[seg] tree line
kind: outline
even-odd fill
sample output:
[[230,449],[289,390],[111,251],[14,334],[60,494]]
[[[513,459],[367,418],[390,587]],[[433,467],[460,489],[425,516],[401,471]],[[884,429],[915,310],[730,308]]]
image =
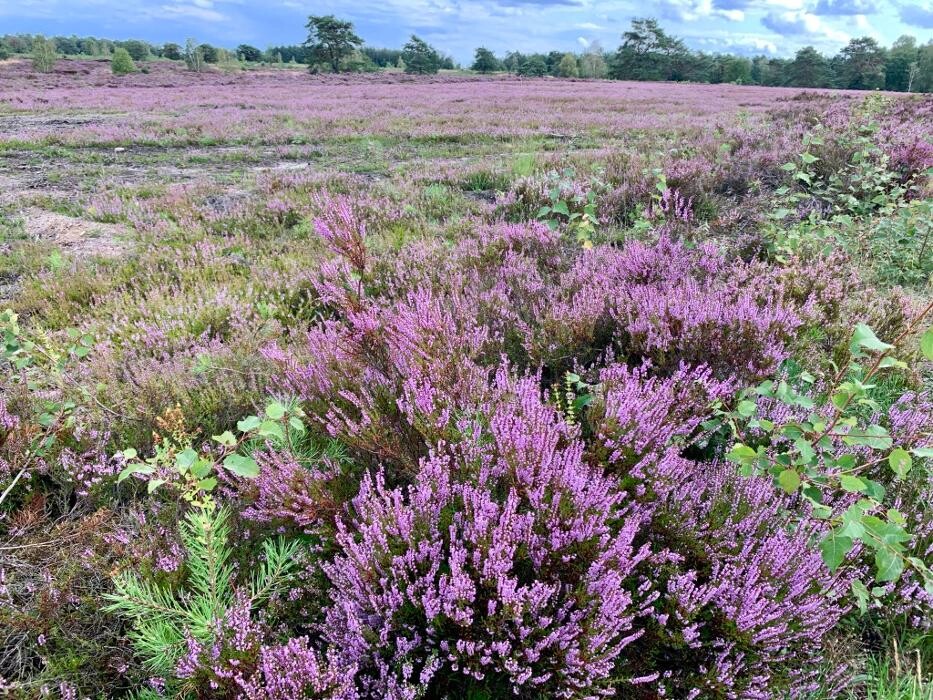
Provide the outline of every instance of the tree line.
[[518,75],[699,82],[704,83],[732,83],[753,85],[902,91],[909,92],[933,92],[933,40],[920,45],[913,36],[901,36],[887,49],[871,37],[854,38],[836,55],[828,58],[811,46],[800,49],[793,58],[778,58],[761,55],[750,57],[728,54],[709,54],[691,50],[681,40],[666,33],[655,19],[637,17],[622,37],[622,43],[615,52],[608,52],[593,44],[582,54],[559,52],[528,54],[510,52],[500,59],[484,47],[477,48],[471,69],[484,73],[504,71]]
[[[713,83],[729,83],[770,86],[933,92],[933,40],[920,44],[913,36],[903,35],[887,49],[870,37],[854,38],[835,56],[825,56],[810,45],[799,50],[793,58],[706,53],[689,49],[682,40],[667,33],[654,18],[634,18],[616,51],[605,51],[596,41],[581,53],[558,51],[527,54],[512,50],[500,58],[486,47],[477,48],[470,69],[480,73],[504,72],[529,77],[543,76]],[[394,69],[425,75],[459,67],[450,57],[413,34],[401,49],[366,46],[350,22],[330,15],[312,16],[307,21],[308,37],[302,44],[273,46],[264,50],[242,43],[234,51],[188,40],[184,46],[173,43],[155,45],[139,40],[116,41],[91,37],[46,37],[27,35],[0,36],[0,59],[15,53],[29,53],[44,56],[42,65],[54,64],[55,53],[67,55],[109,56],[123,48],[135,62],[157,58],[185,61],[190,69],[199,70],[209,64],[233,62],[304,64],[313,72],[360,72]]]

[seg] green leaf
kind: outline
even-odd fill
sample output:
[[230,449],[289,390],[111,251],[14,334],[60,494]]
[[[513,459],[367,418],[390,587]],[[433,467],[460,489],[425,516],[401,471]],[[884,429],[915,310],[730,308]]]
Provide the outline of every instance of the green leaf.
[[835,571],[843,561],[845,557],[851,550],[853,546],[853,540],[848,537],[841,536],[834,531],[830,531],[820,544],[820,548],[822,556],[824,562],[831,571]]
[[911,451],[913,454],[921,458],[928,458],[933,457],[933,448],[913,448]]
[[891,449],[893,442],[892,438],[888,434],[887,430],[881,426],[875,425],[866,427],[862,432],[857,430],[843,437],[843,443],[850,445],[864,445],[875,449],[882,450]]
[[286,409],[284,405],[277,401],[275,401],[268,404],[265,409],[265,413],[266,417],[272,420],[281,420],[286,413]]
[[803,463],[808,464],[814,459],[815,453],[809,441],[801,437],[795,440],[794,445],[800,454]]
[[223,466],[230,471],[239,476],[246,478],[255,478],[259,473],[259,469],[254,459],[238,454],[231,454],[224,459]]
[[269,420],[262,422],[258,431],[259,437],[274,437],[281,441],[285,439],[284,431],[281,424],[274,421]]
[[296,416],[291,416],[288,421],[289,426],[294,430],[302,434],[306,429],[304,424],[301,419]]
[[778,475],[778,482],[781,488],[789,494],[795,493],[799,487],[801,482],[800,476],[795,470],[789,469],[785,469]]
[[850,345],[850,352],[857,357],[861,356],[861,349],[865,349],[873,351],[885,351],[893,348],[893,346],[879,340],[872,329],[865,324],[858,324],[855,329]]
[[212,436],[213,440],[226,447],[233,447],[237,444],[237,440],[232,432],[228,430],[219,435]]
[[147,493],[151,494],[160,486],[165,483],[165,479],[153,479],[148,482]]
[[212,477],[211,478],[203,479],[197,482],[197,487],[206,492],[210,492],[216,487],[217,483],[217,479]]
[[201,479],[207,476],[213,468],[213,461],[205,459],[198,459],[191,468],[191,472],[196,478]]
[[137,453],[136,449],[132,448],[128,448],[122,451],[122,455],[125,459],[129,460],[133,459],[137,457]]
[[191,448],[187,448],[176,455],[175,464],[176,468],[183,474],[194,464],[198,457],[197,452]]
[[237,423],[237,429],[241,432],[245,433],[254,430],[260,426],[262,422],[259,417],[252,415],[244,418]]
[[890,522],[903,526],[907,524],[905,517],[897,510],[892,508],[887,510],[886,516]]
[[802,161],[807,164],[811,164],[818,161],[820,159],[807,152],[805,152],[800,155]]
[[117,480],[118,483],[123,481],[131,475],[134,474],[149,474],[153,473],[155,469],[153,466],[141,463],[136,463],[128,466],[119,473]]
[[867,612],[870,595],[866,586],[859,579],[853,579],[851,583],[851,589],[856,601],[859,611],[863,614]]
[[757,405],[752,401],[744,400],[739,403],[737,407],[737,412],[742,416],[747,418],[752,416],[756,413],[757,409]]
[[755,458],[757,454],[755,450],[748,446],[743,444],[736,444],[726,456],[732,461],[743,463]]
[[896,448],[889,454],[888,459],[889,466],[899,478],[903,479],[911,469],[912,463],[912,459],[909,453],[905,450],[901,448]]
[[933,327],[926,330],[920,340],[920,345],[921,351],[926,359],[933,361]]
[[555,203],[552,208],[553,212],[562,214],[569,217],[570,216],[570,212],[566,203],[562,200]]
[[840,475],[840,484],[845,491],[854,493],[863,492],[866,488],[865,482],[860,478],[847,474]]
[[904,568],[904,560],[899,554],[887,548],[878,548],[875,553],[875,561],[876,569],[875,576],[877,581],[882,582],[888,582],[897,580]]

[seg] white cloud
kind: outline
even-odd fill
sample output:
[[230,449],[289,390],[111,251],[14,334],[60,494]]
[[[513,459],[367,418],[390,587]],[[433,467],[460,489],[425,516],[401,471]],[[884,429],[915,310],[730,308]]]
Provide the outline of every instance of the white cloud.
[[818,16],[806,11],[789,11],[781,13],[771,13],[762,19],[762,25],[781,35],[809,35],[824,38],[831,42],[840,43],[845,43],[849,41],[849,35],[827,24]]
[[171,5],[162,5],[148,12],[149,16],[155,18],[170,19],[195,19],[210,22],[221,22],[229,19],[226,15],[213,9],[196,5],[173,4]]

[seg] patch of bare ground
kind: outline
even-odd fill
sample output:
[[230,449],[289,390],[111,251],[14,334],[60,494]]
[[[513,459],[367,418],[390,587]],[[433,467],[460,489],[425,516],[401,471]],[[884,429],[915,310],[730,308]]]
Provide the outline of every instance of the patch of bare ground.
[[61,248],[70,257],[77,260],[99,257],[117,257],[129,248],[127,230],[123,225],[94,222],[36,208],[28,208],[21,212],[26,235],[29,239]]

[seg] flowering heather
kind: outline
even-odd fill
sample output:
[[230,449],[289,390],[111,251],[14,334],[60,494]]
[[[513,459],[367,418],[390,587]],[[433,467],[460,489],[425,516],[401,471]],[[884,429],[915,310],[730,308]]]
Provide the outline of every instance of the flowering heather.
[[[412,698],[427,686],[455,691],[465,679],[517,694],[543,693],[553,698],[608,694],[613,664],[625,647],[639,635],[632,622],[649,595],[647,581],[634,596],[625,583],[648,552],[632,545],[641,517],[625,510],[611,483],[586,467],[581,460],[583,447],[555,411],[542,403],[537,382],[532,378],[512,383],[500,376],[489,427],[466,420],[460,426],[463,442],[441,446],[421,464],[417,484],[406,491],[387,489],[381,476],[366,482],[354,503],[356,518],[351,528],[341,523],[337,539],[346,552],[326,568],[335,586],[333,609],[329,610],[326,637],[351,661],[360,665],[367,691],[381,697]],[[621,528],[609,528],[616,515],[625,519]]]
[[[117,80],[104,62],[67,60],[45,75],[14,59],[0,66],[0,364],[0,692],[11,697],[167,697],[356,700],[434,698],[798,699],[876,695],[866,657],[887,653],[897,629],[900,658],[884,663],[925,697],[926,680],[911,680],[933,617],[921,565],[933,555],[930,364],[919,358],[933,354],[915,317],[928,305],[930,97],[753,87],[390,73],[334,76],[263,67],[195,73],[165,60]],[[857,528],[873,528],[902,558],[878,556]],[[868,370],[895,338],[898,346],[874,375]]]

